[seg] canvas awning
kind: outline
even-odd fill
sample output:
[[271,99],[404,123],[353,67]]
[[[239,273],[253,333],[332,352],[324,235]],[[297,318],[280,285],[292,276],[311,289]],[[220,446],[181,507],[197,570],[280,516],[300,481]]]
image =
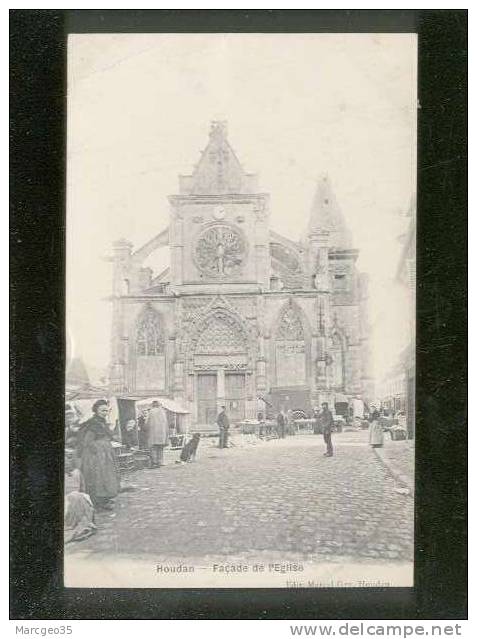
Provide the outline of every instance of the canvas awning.
[[348,399],[346,395],[339,393],[335,393],[335,395],[334,400],[335,404],[340,403],[348,403]]
[[110,391],[105,387],[96,387],[89,384],[74,385],[66,383],[65,388],[65,401],[78,400],[93,400],[100,398],[110,398]]
[[150,397],[148,398],[142,398],[137,400],[137,406],[142,406],[151,405],[153,401],[157,401],[167,410],[174,413],[179,414],[187,414],[191,411],[189,411],[176,401],[168,398],[158,397]]

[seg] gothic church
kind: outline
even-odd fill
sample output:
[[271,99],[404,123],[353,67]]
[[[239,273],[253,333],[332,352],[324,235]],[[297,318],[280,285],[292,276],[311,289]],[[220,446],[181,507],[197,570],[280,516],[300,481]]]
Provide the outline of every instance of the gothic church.
[[[357,397],[366,400],[370,388],[367,307],[367,277],[356,268],[358,255],[327,177],[320,178],[302,241],[291,241],[270,229],[269,196],[259,190],[256,176],[245,172],[229,143],[225,122],[212,122],[208,143],[192,175],[179,177],[179,193],[170,197],[170,225],[138,250],[124,239],[113,244],[113,307],[111,379],[112,390],[120,396],[162,396],[176,400],[189,411],[191,425],[214,424],[220,405],[225,405],[232,422],[256,417],[266,403],[276,409],[308,410],[326,400],[334,410],[335,404]],[[152,252],[168,244],[170,252],[170,267],[156,276],[144,263]]]

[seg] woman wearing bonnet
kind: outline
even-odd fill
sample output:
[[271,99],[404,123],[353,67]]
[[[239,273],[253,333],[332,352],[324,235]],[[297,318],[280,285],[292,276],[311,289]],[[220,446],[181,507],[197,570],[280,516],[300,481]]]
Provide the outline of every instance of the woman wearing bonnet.
[[371,408],[371,413],[369,419],[370,424],[369,429],[369,442],[371,446],[375,448],[379,448],[383,446],[384,440],[384,434],[382,426],[380,422],[380,416],[378,410],[373,405]]
[[84,479],[86,493],[90,496],[95,508],[102,510],[109,510],[113,508],[111,501],[118,493],[120,488],[119,474],[111,441],[113,437],[111,430],[107,422],[107,417],[109,413],[109,406],[107,400],[101,399],[92,404],[93,416],[82,425],[79,441],[78,452],[80,460],[80,466]]

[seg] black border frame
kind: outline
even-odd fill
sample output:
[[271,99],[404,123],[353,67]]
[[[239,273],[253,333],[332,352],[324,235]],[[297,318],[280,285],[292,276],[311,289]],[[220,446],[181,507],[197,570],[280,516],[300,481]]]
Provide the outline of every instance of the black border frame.
[[[10,618],[17,619],[466,619],[467,565],[467,357],[466,353],[467,317],[467,10],[10,10],[11,96],[10,104],[11,340],[10,522],[11,526]],[[62,492],[64,364],[64,303],[66,40],[68,32],[418,32],[419,40],[417,342],[416,450],[417,454],[416,503],[415,588],[267,590],[64,589],[62,585]]]

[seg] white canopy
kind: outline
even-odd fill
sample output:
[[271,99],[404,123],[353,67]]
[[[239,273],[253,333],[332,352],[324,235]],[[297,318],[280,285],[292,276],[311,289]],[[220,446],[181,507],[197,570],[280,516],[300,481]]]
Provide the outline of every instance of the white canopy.
[[180,404],[174,400],[168,398],[158,397],[150,397],[137,400],[136,405],[140,407],[150,406],[153,401],[158,401],[165,409],[177,414],[187,414],[191,412],[186,409]]
[[336,393],[334,399],[334,403],[348,403],[348,399],[346,395],[340,393]]

